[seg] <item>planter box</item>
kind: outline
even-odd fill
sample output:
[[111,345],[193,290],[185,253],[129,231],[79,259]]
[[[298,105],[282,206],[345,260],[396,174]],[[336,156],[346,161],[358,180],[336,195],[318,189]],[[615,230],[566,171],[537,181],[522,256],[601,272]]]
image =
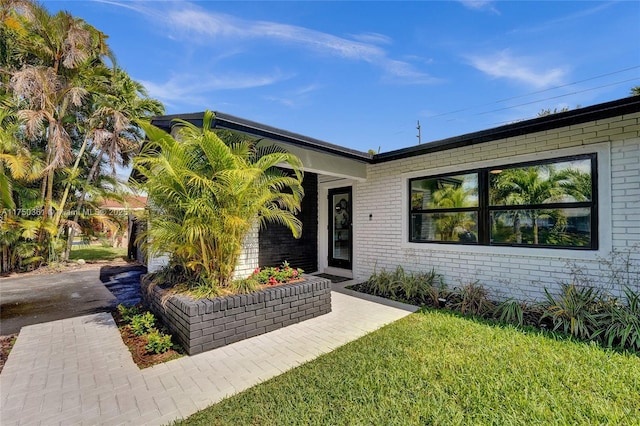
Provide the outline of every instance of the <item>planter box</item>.
[[331,312],[331,281],[324,278],[306,275],[304,281],[272,287],[254,293],[206,299],[195,300],[187,296],[170,295],[158,285],[149,288],[149,280],[142,279],[142,298],[145,305],[166,324],[174,336],[190,356],[255,336]]

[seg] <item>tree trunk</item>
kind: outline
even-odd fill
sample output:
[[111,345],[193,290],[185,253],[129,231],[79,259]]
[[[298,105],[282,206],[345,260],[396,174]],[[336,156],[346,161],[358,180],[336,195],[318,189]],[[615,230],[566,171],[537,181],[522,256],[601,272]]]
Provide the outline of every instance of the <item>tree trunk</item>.
[[[104,154],[104,149],[101,149],[88,175],[80,197],[77,204],[73,220],[76,223],[78,223],[79,217],[81,211],[84,207],[84,203],[87,192],[86,188],[91,184],[94,179],[99,167],[98,167],[101,162],[102,155]],[[64,261],[68,261],[72,247],[75,236],[75,228],[71,227],[68,237],[66,247],[63,256]]]

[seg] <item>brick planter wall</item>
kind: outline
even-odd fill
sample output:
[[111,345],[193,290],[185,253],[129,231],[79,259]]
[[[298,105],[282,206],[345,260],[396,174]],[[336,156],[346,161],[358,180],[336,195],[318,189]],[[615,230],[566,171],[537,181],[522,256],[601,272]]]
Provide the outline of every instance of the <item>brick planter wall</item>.
[[198,300],[185,296],[167,295],[167,291],[156,285],[149,290],[149,280],[142,279],[142,293],[143,303],[170,328],[171,332],[189,355],[193,355],[258,335],[331,312],[331,281],[320,277],[304,275],[305,281],[273,287],[255,293]]

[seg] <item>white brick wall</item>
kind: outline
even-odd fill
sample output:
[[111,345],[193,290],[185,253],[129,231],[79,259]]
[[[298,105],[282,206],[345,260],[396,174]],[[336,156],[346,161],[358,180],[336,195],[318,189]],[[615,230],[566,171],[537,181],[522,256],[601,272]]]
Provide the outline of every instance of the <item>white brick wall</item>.
[[243,248],[238,263],[234,272],[234,278],[237,279],[247,278],[258,266],[259,254],[259,225],[256,223],[243,242]]
[[[258,267],[259,249],[259,243],[258,239],[259,233],[259,226],[256,224],[244,240],[242,252],[239,259],[238,264],[234,272],[234,278],[246,278]],[[149,255],[147,266],[149,272],[155,272],[167,265],[169,261],[169,255]]]
[[149,273],[154,273],[161,269],[169,263],[169,256],[165,254],[161,254],[155,255],[149,254],[147,262],[147,268]]
[[[476,145],[368,166],[368,181],[355,183],[357,189],[355,225],[358,230],[354,243],[354,276],[364,280],[377,268],[395,269],[398,264],[411,271],[423,271],[433,268],[443,275],[449,288],[477,280],[492,290],[495,298],[513,297],[528,300],[540,300],[544,295],[544,287],[555,291],[560,281],[569,281],[570,263],[578,264],[585,274],[595,281],[602,282],[599,259],[607,256],[612,249],[625,250],[640,242],[640,113],[494,141]],[[408,192],[407,183],[409,178],[523,161],[557,157],[588,152],[598,152],[599,192],[599,217],[600,249],[596,251],[556,250],[523,248],[453,246],[441,244],[417,244],[408,242]]]

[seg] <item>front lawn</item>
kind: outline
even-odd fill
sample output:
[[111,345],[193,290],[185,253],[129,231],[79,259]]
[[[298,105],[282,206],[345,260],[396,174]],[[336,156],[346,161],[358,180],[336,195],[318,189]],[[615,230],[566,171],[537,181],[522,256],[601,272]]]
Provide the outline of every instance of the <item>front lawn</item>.
[[127,247],[119,248],[105,247],[101,245],[84,245],[82,246],[74,246],[71,251],[69,257],[70,260],[75,260],[82,259],[86,261],[111,260],[128,256],[127,255]]
[[526,333],[511,327],[492,326],[445,312],[427,311],[414,314],[293,370],[210,407],[177,424],[193,425],[374,424],[396,425],[457,424],[640,424],[640,357],[604,350],[596,345],[556,339],[537,332]]

